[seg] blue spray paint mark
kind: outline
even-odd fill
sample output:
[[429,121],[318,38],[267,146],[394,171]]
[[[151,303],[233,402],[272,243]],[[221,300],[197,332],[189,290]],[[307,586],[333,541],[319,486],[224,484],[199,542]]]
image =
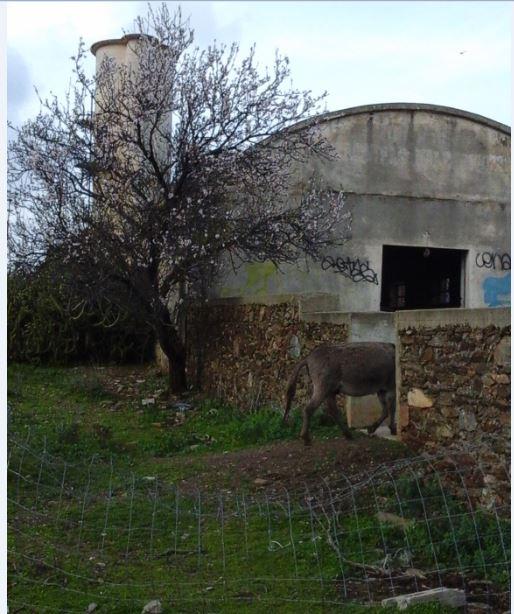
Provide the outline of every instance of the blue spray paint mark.
[[488,277],[483,281],[484,301],[488,307],[493,307],[510,306],[511,286],[511,273],[509,273],[503,277]]

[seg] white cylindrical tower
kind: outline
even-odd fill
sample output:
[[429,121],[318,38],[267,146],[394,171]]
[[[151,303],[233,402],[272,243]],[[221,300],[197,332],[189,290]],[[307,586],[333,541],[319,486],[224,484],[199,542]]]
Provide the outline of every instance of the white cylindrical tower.
[[[166,83],[147,83],[152,80],[147,68],[154,64],[157,72],[161,75],[165,70],[158,71],[168,59],[165,52],[166,47],[159,44],[157,39],[151,35],[132,33],[117,39],[109,39],[98,41],[91,46],[91,52],[96,59],[97,90],[96,95],[97,111],[102,100],[109,100],[108,106],[112,107],[117,97],[124,97],[124,104],[132,108],[140,116],[133,118],[135,124],[137,120],[143,122],[142,131],[152,142],[152,148],[162,161],[166,154],[166,127],[171,121],[170,103],[165,92],[171,89]],[[116,67],[129,69],[117,71],[108,70],[102,77],[102,63],[108,58],[113,61]],[[142,54],[145,58],[145,75],[140,72]],[[141,100],[147,100],[148,107],[138,108]],[[161,128],[157,131],[153,130],[156,122]]]
[[109,39],[98,41],[91,46],[91,53],[96,57],[96,68],[97,72],[103,60],[106,56],[114,59],[119,64],[134,65],[136,59],[135,52],[135,48],[137,41],[141,38],[141,34],[128,34],[118,39]]

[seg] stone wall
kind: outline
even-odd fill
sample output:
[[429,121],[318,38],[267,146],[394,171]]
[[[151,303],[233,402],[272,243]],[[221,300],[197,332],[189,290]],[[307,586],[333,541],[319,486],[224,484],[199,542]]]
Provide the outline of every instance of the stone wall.
[[510,489],[505,480],[510,457],[510,326],[506,311],[497,313],[498,317],[480,321],[482,313],[462,312],[461,321],[442,323],[428,322],[418,315],[416,321],[398,317],[397,365],[400,376],[398,395],[400,436],[414,450],[459,454],[460,461],[477,467],[475,483],[470,486],[482,494],[488,489],[496,496],[501,492],[504,498]]
[[[504,475],[510,459],[510,308],[468,310],[454,309],[398,312],[392,316],[386,340],[395,340],[397,348],[397,386],[399,435],[412,449],[431,453],[445,451],[468,454],[468,460],[479,464],[485,480],[492,483],[500,474]],[[220,398],[246,409],[268,406],[283,407],[286,384],[296,362],[316,346],[324,342],[340,343],[353,339],[352,329],[362,332],[360,314],[347,314],[336,311],[336,297],[327,294],[310,297],[286,297],[260,303],[226,300],[190,309],[187,329],[188,351],[188,376],[191,384],[208,396]],[[306,402],[309,389],[306,373],[299,380],[295,404]],[[370,333],[377,334],[377,322],[367,322]],[[363,418],[368,425],[373,419],[367,413]],[[376,314],[379,320],[385,314]]]
[[[274,304],[239,304],[221,303],[195,309],[191,314],[187,334],[189,355],[188,372],[191,383],[209,395],[221,398],[245,408],[268,406],[283,407],[286,384],[296,362],[311,351],[315,346],[327,341],[339,343],[346,341],[349,327],[344,323],[322,323],[306,321],[301,317],[302,305],[297,299],[282,303]],[[307,377],[302,375],[297,389],[296,402],[305,401],[308,391]]]

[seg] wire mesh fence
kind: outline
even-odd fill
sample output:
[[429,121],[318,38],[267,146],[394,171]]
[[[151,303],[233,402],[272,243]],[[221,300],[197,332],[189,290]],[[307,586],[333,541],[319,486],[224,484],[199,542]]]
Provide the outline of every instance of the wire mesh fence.
[[[9,603],[11,612],[83,612],[94,603],[100,612],[140,612],[152,599],[161,602],[163,612],[300,611],[331,611],[344,607],[356,612],[387,598],[439,587],[462,589],[468,604],[495,612],[508,611],[510,597],[510,503],[508,493],[497,493],[489,475],[478,465],[464,464],[459,458],[446,455],[406,459],[378,467],[376,471],[303,484],[290,489],[204,492],[191,488],[183,489],[158,477],[117,470],[115,464],[94,456],[84,463],[71,464],[47,453],[45,444],[37,446],[28,438],[9,441],[8,482],[8,513]],[[508,466],[494,468],[499,482],[509,481]]]

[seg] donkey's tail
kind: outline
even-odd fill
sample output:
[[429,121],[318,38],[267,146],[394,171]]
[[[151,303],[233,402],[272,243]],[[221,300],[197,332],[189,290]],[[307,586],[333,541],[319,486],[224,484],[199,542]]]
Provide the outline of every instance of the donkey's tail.
[[289,380],[287,385],[286,396],[286,405],[284,413],[283,419],[284,423],[287,419],[296,390],[297,381],[299,376],[300,371],[307,366],[307,361],[308,360],[304,359],[297,364]]

